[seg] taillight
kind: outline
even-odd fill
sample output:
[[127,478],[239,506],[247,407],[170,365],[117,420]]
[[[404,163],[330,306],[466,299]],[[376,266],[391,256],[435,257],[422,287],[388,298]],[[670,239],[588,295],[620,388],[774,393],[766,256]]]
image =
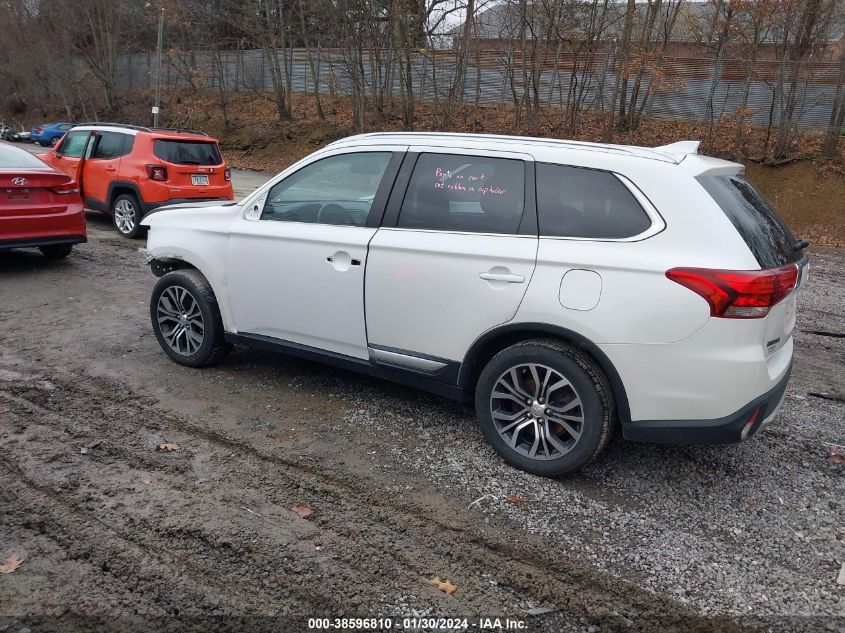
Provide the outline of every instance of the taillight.
[[147,165],[146,168],[148,176],[151,180],[158,181],[165,181],[168,179],[168,175],[167,168],[163,166],[159,165]]
[[231,169],[227,166],[224,170],[224,175],[225,181],[231,181]]
[[786,297],[795,287],[798,277],[798,268],[796,264],[789,264],[778,268],[752,271],[721,270],[698,268],[673,268],[665,273],[668,278],[692,290],[707,300],[711,309],[711,316],[725,318],[758,318],[765,317],[773,306]]
[[66,195],[70,194],[79,193],[80,190],[77,182],[71,180],[65,183],[56,186],[50,187],[50,191],[56,194],[62,195]]
[[38,127],[37,127],[35,128],[34,128],[33,132],[37,135],[42,133],[42,128]]

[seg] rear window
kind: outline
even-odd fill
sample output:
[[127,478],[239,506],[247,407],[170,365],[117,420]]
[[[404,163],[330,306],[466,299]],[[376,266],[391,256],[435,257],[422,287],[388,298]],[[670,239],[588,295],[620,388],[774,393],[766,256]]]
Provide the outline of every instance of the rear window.
[[43,161],[22,149],[0,143],[0,168],[24,168],[31,169],[46,168],[47,166]]
[[651,225],[651,220],[628,189],[612,173],[593,169],[538,163],[536,167],[537,195],[540,235],[548,237],[567,237],[591,239],[622,239],[636,236],[646,231]]
[[154,143],[154,155],[160,159],[167,162],[177,164],[206,165],[218,165],[222,162],[219,150],[216,143],[210,142],[167,140],[158,139]]
[[731,176],[699,176],[699,181],[724,212],[744,240],[762,268],[773,268],[797,261],[801,254],[794,249],[796,239],[772,206],[764,197],[743,175]]

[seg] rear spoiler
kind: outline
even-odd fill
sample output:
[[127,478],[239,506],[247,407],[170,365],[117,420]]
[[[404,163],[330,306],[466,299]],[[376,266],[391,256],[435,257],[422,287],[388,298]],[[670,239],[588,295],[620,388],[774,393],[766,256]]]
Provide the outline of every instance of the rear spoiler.
[[673,158],[678,162],[679,162],[689,155],[696,155],[701,141],[686,140],[688,141],[681,141],[666,145],[655,147],[654,151],[665,154]]

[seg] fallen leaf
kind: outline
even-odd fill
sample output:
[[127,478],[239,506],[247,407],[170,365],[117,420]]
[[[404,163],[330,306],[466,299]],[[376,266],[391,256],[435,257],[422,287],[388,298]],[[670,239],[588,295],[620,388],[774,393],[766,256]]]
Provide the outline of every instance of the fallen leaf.
[[842,455],[838,453],[835,453],[830,456],[832,461],[839,464],[845,463],[845,455]]
[[449,595],[454,594],[458,587],[452,583],[447,579],[441,580],[439,576],[436,576],[432,578],[425,581],[439,590]]
[[161,443],[156,445],[154,450],[158,452],[169,452],[178,451],[179,449],[178,445],[174,443]]
[[525,503],[525,500],[519,496],[514,494],[511,494],[506,496],[506,500],[511,503],[516,504],[521,504]]
[[15,571],[22,563],[24,559],[19,558],[16,554],[12,554],[7,560],[7,562],[3,564],[0,564],[0,573],[5,574],[11,573]]
[[143,480],[143,484],[146,486],[150,486],[152,482],[148,479],[144,479],[146,480]]
[[301,503],[297,503],[297,504],[293,506],[292,511],[302,518],[306,518],[311,515],[316,511],[309,506]]

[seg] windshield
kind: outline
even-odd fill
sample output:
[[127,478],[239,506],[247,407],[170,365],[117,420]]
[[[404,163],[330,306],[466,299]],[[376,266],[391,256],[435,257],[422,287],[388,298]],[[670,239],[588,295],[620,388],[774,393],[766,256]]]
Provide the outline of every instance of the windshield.
[[222,161],[217,144],[212,142],[169,140],[159,140],[154,141],[154,155],[164,161],[175,164],[198,165],[220,165]]

